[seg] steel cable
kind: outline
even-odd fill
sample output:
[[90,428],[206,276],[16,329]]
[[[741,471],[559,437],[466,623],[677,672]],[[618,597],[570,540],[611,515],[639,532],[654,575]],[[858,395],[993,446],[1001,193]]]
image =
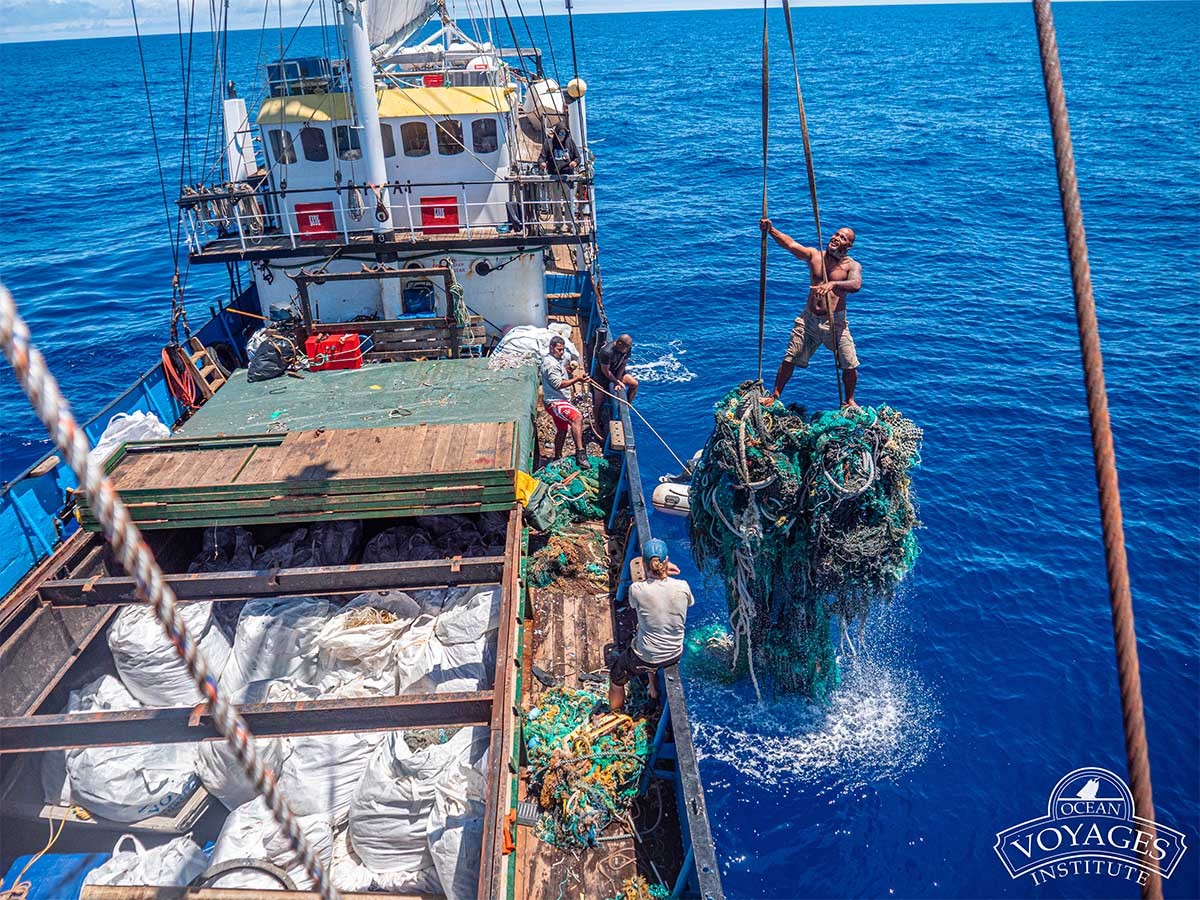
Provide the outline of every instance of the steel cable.
[[1142,897],[1162,898],[1162,882],[1148,851],[1154,846],[1154,809],[1135,627],[1124,537],[1119,487],[1088,254],[1067,107],[1050,0],[1032,0],[1053,143],[1079,335],[1103,535],[1130,786],[1137,815],[1150,822],[1150,840],[1140,854],[1148,880],[1141,886]]
[[277,788],[275,775],[257,756],[252,735],[243,719],[218,689],[217,681],[188,631],[171,587],[165,582],[162,571],[109,479],[102,474],[98,461],[89,461],[90,442],[74,417],[40,351],[33,345],[28,327],[17,311],[11,293],[0,283],[0,343],[25,394],[77,478],[78,482],[123,568],[136,581],[138,596],[150,605],[202,695],[206,698],[214,726],[226,738],[243,770],[270,807],[277,823],[325,900],[337,900],[338,895],[323,864],[302,834],[297,820]]

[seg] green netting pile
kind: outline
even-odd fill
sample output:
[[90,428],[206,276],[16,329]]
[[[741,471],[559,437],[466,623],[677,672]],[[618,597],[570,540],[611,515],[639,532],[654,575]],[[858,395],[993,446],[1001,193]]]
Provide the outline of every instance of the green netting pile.
[[744,657],[757,691],[759,673],[768,672],[777,690],[806,693],[821,700],[840,681],[831,627],[835,615],[843,628],[855,620],[862,621],[873,603],[889,599],[915,562],[918,550],[914,530],[918,525],[908,472],[919,463],[921,430],[891,407],[841,409],[808,416],[798,406],[762,405],[760,385],[746,381],[715,404],[715,426],[691,479],[689,524],[696,563],[723,579],[729,603],[735,666]]
[[621,886],[617,893],[606,900],[664,900],[671,896],[670,891],[662,884],[650,884],[643,875],[629,876]]
[[613,818],[626,812],[637,794],[648,751],[646,723],[622,713],[607,713],[594,719],[589,718],[601,698],[592,692],[560,687],[545,692],[534,707],[524,713],[523,732],[531,775],[531,791],[536,791],[543,814],[536,827],[538,838],[560,847],[594,847]]
[[591,468],[580,468],[572,455],[548,464],[535,472],[534,477],[549,486],[557,510],[554,524],[542,537],[544,542],[532,551],[528,573],[532,586],[544,588],[562,579],[581,579],[601,584],[607,581],[609,573],[603,534],[586,524],[604,521],[615,491],[619,470],[613,462],[602,456],[590,456]]

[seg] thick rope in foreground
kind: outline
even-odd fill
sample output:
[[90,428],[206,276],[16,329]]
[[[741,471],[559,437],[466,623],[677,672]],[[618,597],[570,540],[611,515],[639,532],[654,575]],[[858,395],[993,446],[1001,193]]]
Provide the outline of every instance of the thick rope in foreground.
[[227,739],[244,771],[271,809],[275,818],[324,900],[337,900],[338,896],[323,865],[303,836],[296,819],[277,788],[274,773],[264,765],[255,752],[252,734],[233,706],[218,691],[218,687],[182,618],[173,591],[165,582],[160,568],[109,479],[102,474],[98,462],[88,460],[90,445],[39,350],[32,343],[28,327],[17,312],[11,293],[0,283],[0,343],[28,399],[74,473],[122,566],[135,580],[140,598],[149,603],[202,695],[206,697],[215,728]]
[[[1151,822],[1155,821],[1136,636],[1124,538],[1119,487],[1088,254],[1067,107],[1050,0],[1032,0],[1041,59],[1071,271],[1098,490],[1130,784],[1137,815]],[[1143,897],[1162,898],[1162,884],[1149,853],[1154,844],[1154,830],[1151,826],[1151,838],[1141,854],[1147,879],[1141,891]]]

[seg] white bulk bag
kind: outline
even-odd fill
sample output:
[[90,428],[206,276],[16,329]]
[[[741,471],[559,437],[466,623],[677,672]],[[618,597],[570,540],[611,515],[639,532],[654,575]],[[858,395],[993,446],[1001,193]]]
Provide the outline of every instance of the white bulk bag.
[[[85,876],[82,885],[147,886],[183,887],[187,885],[207,868],[208,860],[202,849],[188,836],[181,836],[161,846],[147,850],[137,838],[128,833],[118,839],[111,858]],[[133,846],[131,850],[121,849],[127,841]]]
[[386,881],[392,889],[429,890],[430,879],[436,885],[428,842],[428,819],[433,806],[437,781],[447,769],[457,768],[479,753],[486,744],[486,729],[463,728],[444,744],[436,744],[414,752],[401,732],[393,733],[377,748],[351,805],[348,835],[350,845],[366,867],[372,871],[386,875]]
[[[199,742],[195,770],[208,792],[220,800],[228,809],[232,810],[255,799],[259,794],[244,772],[228,742],[224,740]],[[277,773],[283,757],[283,747],[280,739],[259,738],[253,743],[257,754],[264,764]],[[236,691],[232,698],[236,704],[263,702],[269,686],[269,682],[253,682]]]
[[131,413],[118,413],[112,417],[98,441],[88,454],[88,460],[102,465],[121,444],[127,441],[161,439],[170,437],[170,429],[159,420],[155,414],[139,411]]
[[[336,827],[346,820],[353,796],[373,752],[386,735],[381,732],[342,734],[304,735],[280,739],[282,759],[276,771],[278,787],[298,815],[322,815]],[[288,680],[278,680],[269,685],[264,702],[317,699],[338,696]]]
[[[283,869],[300,890],[310,890],[315,884],[293,851],[263,798],[260,797],[233,810],[221,830],[213,850],[210,868],[232,860],[247,859],[269,862]],[[333,834],[329,820],[325,816],[299,815],[296,821],[315,854],[328,866],[332,858]],[[280,882],[268,874],[248,869],[228,871],[214,880],[210,887],[231,888],[282,889]]]
[[446,770],[435,786],[434,799],[428,822],[428,845],[441,887],[448,900],[476,900],[484,830],[486,777],[477,768],[460,763]]
[[282,599],[256,599],[246,603],[239,617],[231,654],[221,681],[222,689],[236,691],[251,682],[293,677],[309,684],[315,679],[317,660],[316,639],[330,616],[330,604],[326,600],[309,597]]
[[435,632],[444,645],[475,642],[489,632],[498,629],[500,612],[501,590],[498,586],[474,590],[438,616]]
[[395,644],[398,690],[404,694],[458,692],[479,690],[491,680],[486,653],[489,640],[487,635],[470,643],[444,644],[437,634],[438,618],[426,615],[419,618]]
[[527,356],[539,364],[549,352],[549,341],[556,336],[563,337],[566,347],[566,355],[578,361],[581,357],[577,349],[571,341],[569,335],[564,336],[549,328],[542,328],[532,325],[518,325],[506,331],[493,351],[493,355],[510,354]]
[[[324,692],[337,692],[339,696],[393,696],[398,693],[396,672],[395,647],[397,640],[405,634],[420,611],[419,604],[402,592],[373,592],[360,595],[329,620],[316,638],[316,645],[319,651],[320,688]],[[396,617],[395,621],[352,624],[362,616],[364,610],[380,610]]]
[[[72,802],[82,806],[95,816],[119,822],[135,822],[158,814],[171,814],[194,792],[199,783],[195,770],[196,749],[193,743],[155,745],[81,748],[65,751],[66,767]],[[67,712],[87,712],[101,710],[127,710],[141,707],[117,678],[105,675],[70,695]]]
[[[162,627],[149,604],[128,605],[118,614],[108,630],[107,640],[119,677],[131,694],[141,703],[150,707],[192,706],[203,701],[174,646],[166,636]],[[181,605],[180,611],[188,632],[214,676],[221,676],[230,652],[230,643],[213,618],[213,603],[204,602]]]

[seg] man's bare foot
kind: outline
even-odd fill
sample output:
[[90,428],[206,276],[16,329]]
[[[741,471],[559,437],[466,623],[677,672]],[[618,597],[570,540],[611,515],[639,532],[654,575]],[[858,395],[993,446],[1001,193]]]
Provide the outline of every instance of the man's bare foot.
[[771,394],[769,395],[765,395],[759,398],[759,402],[765,407],[769,407],[775,404],[779,400],[778,395]]
[[857,409],[861,408],[859,404],[852,398],[848,398],[843,402],[842,407],[844,409]]

